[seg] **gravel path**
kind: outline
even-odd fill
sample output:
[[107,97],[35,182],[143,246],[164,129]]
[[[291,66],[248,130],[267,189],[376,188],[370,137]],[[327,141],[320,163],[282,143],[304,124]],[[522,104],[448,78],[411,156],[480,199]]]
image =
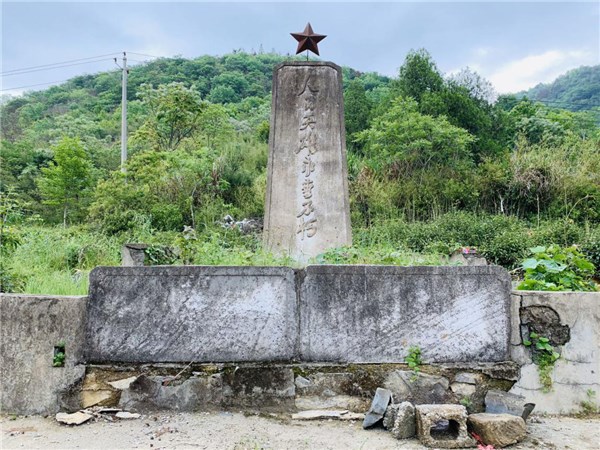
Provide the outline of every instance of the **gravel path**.
[[[162,412],[132,420],[113,420],[100,419],[78,426],[67,426],[59,424],[52,417],[46,418],[37,416],[13,418],[5,416],[0,417],[0,449],[233,449],[237,450],[282,449],[426,449],[415,440],[397,441],[384,429],[362,430],[360,422],[326,421],[299,422],[285,418],[249,416],[238,413],[166,413]],[[584,419],[548,417],[540,418],[533,416],[533,422],[528,424],[528,438],[510,449],[553,449],[600,450],[600,417]]]

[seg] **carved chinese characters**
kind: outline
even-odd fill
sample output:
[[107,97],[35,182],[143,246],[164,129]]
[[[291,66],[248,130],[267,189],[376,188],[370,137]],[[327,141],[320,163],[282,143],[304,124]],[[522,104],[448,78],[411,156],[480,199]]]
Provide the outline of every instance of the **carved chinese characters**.
[[267,177],[267,195],[265,209],[264,243],[269,250],[278,255],[289,256],[301,262],[306,262],[330,248],[351,244],[342,93],[340,68],[332,63],[312,62],[292,62],[279,65],[274,72],[269,161]]

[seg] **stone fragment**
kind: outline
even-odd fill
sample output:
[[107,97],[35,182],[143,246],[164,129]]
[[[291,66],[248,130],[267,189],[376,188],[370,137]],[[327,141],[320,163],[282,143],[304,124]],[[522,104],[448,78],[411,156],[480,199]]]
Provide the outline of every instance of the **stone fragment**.
[[526,428],[525,421],[520,417],[509,414],[496,414],[481,413],[477,414],[473,414],[468,417],[468,424],[469,430],[477,434],[481,439],[484,444],[496,447],[503,447],[514,444],[523,440],[526,436]]
[[519,395],[497,390],[489,390],[485,397],[486,413],[495,414],[509,414],[521,417],[525,420],[533,408],[531,405],[536,406],[532,404],[527,404],[524,397]]
[[481,383],[483,379],[482,375],[478,373],[460,372],[455,375],[454,382],[457,383],[462,383],[475,385]]
[[390,403],[392,397],[392,393],[389,389],[377,388],[371,406],[364,419],[363,424],[363,428],[368,428],[374,425],[381,420],[382,420],[389,403]]
[[383,423],[384,428],[390,431],[393,427],[400,404],[390,404],[387,408],[384,414]]
[[295,379],[295,386],[301,389],[309,387],[312,384],[310,380],[301,376],[297,376]]
[[393,436],[397,439],[408,439],[414,437],[416,433],[415,410],[414,405],[409,402],[404,402],[397,405],[398,407],[393,425],[390,431]]
[[349,420],[360,420],[364,419],[365,415],[358,413],[354,413],[347,410],[309,410],[307,411],[303,411],[298,413],[292,414],[292,419],[297,420],[315,420],[326,419]]
[[429,447],[440,448],[462,448],[475,446],[476,442],[471,438],[467,431],[467,412],[465,407],[461,405],[416,405],[416,420],[417,436],[422,444]]
[[80,395],[81,401],[81,407],[86,408],[93,406],[98,405],[109,400],[113,397],[113,392],[106,390],[90,391],[92,390],[82,390]]
[[145,251],[149,246],[145,244],[129,243],[125,243],[122,248],[122,266],[130,267],[133,266],[144,266],[146,256]]
[[392,391],[394,398],[404,401],[409,401],[415,404],[439,404],[446,403],[451,401],[451,394],[449,391],[449,381],[445,377],[420,373],[416,374],[412,371],[397,370],[390,373],[384,382],[384,387]]
[[120,419],[137,419],[141,417],[142,416],[138,413],[132,413],[125,411],[118,411],[115,416]]
[[57,413],[55,418],[58,422],[63,423],[69,425],[80,425],[90,420],[94,416],[84,412],[79,411],[74,413],[68,414],[70,413]]
[[114,388],[120,390],[128,389],[133,382],[137,379],[137,376],[133,376],[127,378],[115,381],[109,382],[107,383],[110,385]]

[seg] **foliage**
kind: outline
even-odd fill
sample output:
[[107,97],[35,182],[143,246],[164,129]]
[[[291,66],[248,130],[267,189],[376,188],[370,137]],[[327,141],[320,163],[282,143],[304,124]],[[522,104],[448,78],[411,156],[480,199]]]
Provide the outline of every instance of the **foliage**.
[[597,291],[596,285],[591,279],[595,268],[593,264],[585,258],[583,254],[574,247],[561,248],[558,244],[547,247],[540,246],[529,249],[534,256],[525,260],[521,266],[525,273],[524,281],[519,284],[518,289],[527,290],[558,291]]
[[405,361],[415,374],[418,374],[420,371],[420,367],[423,363],[421,357],[421,351],[420,347],[416,346],[411,346],[408,350],[408,355],[405,357]]
[[65,363],[66,354],[65,349],[65,343],[62,341],[55,346],[53,358],[53,367],[64,367]]
[[554,367],[555,362],[560,358],[560,354],[555,351],[548,338],[538,335],[537,333],[531,332],[529,336],[532,341],[524,340],[523,345],[533,348],[534,361],[538,368],[538,373],[543,392],[549,392],[552,388],[552,384],[551,373]]
[[53,163],[48,167],[41,169],[41,175],[38,179],[38,186],[44,203],[53,206],[61,206],[63,210],[63,226],[67,224],[67,215],[69,210],[76,212],[83,208],[90,194],[90,188],[92,184],[92,166],[79,139],[65,137],[53,148],[54,154]]
[[586,390],[586,400],[582,401],[580,405],[582,409],[582,413],[584,416],[588,416],[600,413],[600,407],[597,406],[596,391],[591,389]]

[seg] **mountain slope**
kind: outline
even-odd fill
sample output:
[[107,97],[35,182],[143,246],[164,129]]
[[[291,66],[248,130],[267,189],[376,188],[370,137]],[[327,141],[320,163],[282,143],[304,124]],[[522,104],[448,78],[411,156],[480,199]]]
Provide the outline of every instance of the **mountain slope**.
[[533,100],[541,101],[552,107],[567,109],[574,111],[581,111],[590,110],[600,106],[600,65],[594,66],[583,66],[572,70],[558,77],[554,82],[546,84],[541,83],[527,91],[522,92],[517,95],[520,97],[525,96]]

